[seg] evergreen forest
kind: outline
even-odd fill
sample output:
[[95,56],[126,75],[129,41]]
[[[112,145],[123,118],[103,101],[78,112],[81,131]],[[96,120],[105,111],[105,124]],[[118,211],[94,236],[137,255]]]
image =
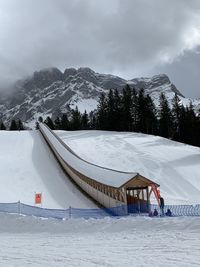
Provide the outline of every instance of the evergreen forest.
[[144,90],[137,91],[131,88],[127,85],[120,94],[117,89],[108,91],[110,92],[106,95],[102,93],[98,101],[97,110],[89,114],[85,111],[82,115],[79,111],[77,107],[68,114],[63,114],[55,119],[54,121],[48,116],[44,122],[52,129],[67,130],[98,130],[121,131],[136,132],[161,136],[173,140],[196,146],[200,146],[200,111],[196,114],[191,103],[187,108],[183,106],[177,94],[176,93],[170,105],[168,101],[163,93],[160,95],[158,108],[156,108],[153,101],[149,95],[145,95]]
[[[97,130],[120,131],[135,132],[160,136],[173,140],[200,147],[200,111],[196,113],[191,103],[187,108],[183,106],[177,94],[175,94],[171,104],[162,92],[160,96],[158,108],[156,108],[153,101],[150,96],[145,94],[144,90],[137,91],[128,85],[122,90],[121,94],[117,89],[111,90],[110,89],[108,94],[102,93],[98,101],[98,105],[96,110],[89,113],[89,114],[85,111],[82,115],[77,107],[66,114],[61,114],[54,119],[48,117],[44,120],[40,116],[36,125],[36,129],[40,128],[38,123],[42,122],[46,123],[52,130]],[[12,120],[7,130],[23,130],[24,128],[23,123],[19,120]],[[6,130],[6,127],[2,121],[0,124],[0,130]]]

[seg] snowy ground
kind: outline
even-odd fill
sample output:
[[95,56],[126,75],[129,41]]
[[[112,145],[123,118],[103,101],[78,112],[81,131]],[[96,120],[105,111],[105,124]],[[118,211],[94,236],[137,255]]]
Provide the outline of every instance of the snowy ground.
[[78,190],[65,175],[49,149],[39,131],[0,131],[0,160],[1,164],[0,187],[0,203],[5,203],[16,202],[19,200],[25,204],[34,205],[34,198],[35,192],[42,193],[42,207],[53,208],[61,208],[65,209],[70,206],[80,208],[85,208],[96,207],[93,203]]
[[[196,217],[167,218],[129,217],[119,219],[113,218],[107,218],[98,220],[92,219],[88,220],[80,219],[61,220],[45,219],[0,213],[0,266],[53,266],[81,266],[89,267],[102,266],[106,267],[117,266],[167,266],[184,267],[200,265],[200,218]],[[180,203],[185,202],[189,203],[200,202],[200,183],[199,179],[200,155],[199,149],[173,142],[157,137],[131,133],[122,133],[90,131],[80,131],[76,132],[60,132],[59,134],[79,155],[92,162],[105,166],[126,171],[137,171],[161,184],[161,190],[167,202]],[[28,204],[34,204],[34,192],[43,192],[43,206],[65,208],[70,205],[75,207],[93,207],[92,203],[80,193],[74,185],[66,178],[38,132],[34,131],[14,132],[8,132],[0,131],[0,160],[1,164],[0,189],[0,202],[14,202],[20,200]]]
[[84,220],[82,219],[62,221],[50,219],[46,220],[37,218],[0,214],[0,238],[1,242],[0,255],[0,266],[83,266],[87,267],[94,266],[121,266],[180,266],[199,266],[200,262],[200,255],[199,251],[200,241],[200,218],[157,218],[133,217],[117,219],[110,218],[106,218],[102,220]]
[[142,175],[155,181],[161,186],[161,193],[165,199],[167,204],[200,204],[200,148],[195,147],[171,141],[167,139],[159,137],[137,133],[123,133],[115,132],[93,131],[76,131],[72,132],[56,131],[57,134],[81,157],[93,163],[106,167],[124,171],[134,172],[138,172]]

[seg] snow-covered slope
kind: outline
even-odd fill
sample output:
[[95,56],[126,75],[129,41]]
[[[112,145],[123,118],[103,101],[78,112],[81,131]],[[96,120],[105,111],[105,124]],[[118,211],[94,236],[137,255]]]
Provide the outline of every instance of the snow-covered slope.
[[69,206],[81,208],[96,207],[93,203],[78,190],[64,174],[42,137],[39,131],[23,131],[19,132],[0,131],[0,160],[1,164],[0,187],[0,203],[16,202],[19,200],[26,204],[34,205],[34,196],[36,192],[41,192],[43,201],[42,203],[42,207],[55,208],[68,208]]
[[81,157],[93,163],[106,167],[129,172],[138,172],[142,175],[155,181],[161,186],[161,192],[166,200],[166,204],[200,204],[200,149],[192,146],[186,145],[160,137],[135,133],[123,133],[99,131],[77,131],[73,132],[57,131],[55,132]]
[[[117,89],[120,91],[128,84],[138,90],[143,88],[145,92],[152,97],[156,105],[158,105],[159,97],[162,91],[170,101],[174,96],[176,92],[179,95],[184,105],[189,105],[190,99],[185,98],[171,82],[168,77],[164,74],[157,75],[150,78],[136,78],[129,81],[114,75],[106,74],[99,74],[88,68],[81,68],[77,69],[69,68],[63,74],[58,68],[52,68],[50,69],[46,69],[36,72],[30,77],[15,84],[15,93],[8,98],[0,96],[0,120],[7,122],[13,118],[19,118],[31,126],[35,125],[35,122],[39,116],[47,117],[48,116],[52,116],[55,118],[58,114],[68,112],[69,106],[73,108],[77,105],[83,113],[85,109],[89,112],[97,107],[97,100],[102,92],[107,93],[109,89]],[[200,100],[191,100],[195,107],[200,107]]]
[[150,267],[154,266],[159,267],[186,267],[199,266],[200,258],[199,248],[200,242],[200,220],[196,217],[166,218],[129,217],[118,219],[109,218],[98,220],[73,219],[64,221],[51,219],[43,220],[39,218],[29,217],[24,217],[16,215],[0,214],[0,237],[1,241],[0,260],[0,266],[18,266],[57,267],[66,266],[75,267],[79,266],[84,267],[116,267],[129,266],[140,267],[145,266]]

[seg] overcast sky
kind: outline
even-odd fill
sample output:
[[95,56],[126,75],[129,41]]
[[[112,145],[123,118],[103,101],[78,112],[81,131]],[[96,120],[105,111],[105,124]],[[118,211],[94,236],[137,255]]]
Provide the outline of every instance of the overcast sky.
[[143,76],[149,76],[161,73],[166,73],[181,92],[188,97],[200,97],[200,22],[200,0],[195,0],[0,0],[0,87],[15,80],[30,74],[34,71],[43,68],[55,66],[63,70],[67,67],[78,67],[87,66],[98,72],[116,74],[128,79]]

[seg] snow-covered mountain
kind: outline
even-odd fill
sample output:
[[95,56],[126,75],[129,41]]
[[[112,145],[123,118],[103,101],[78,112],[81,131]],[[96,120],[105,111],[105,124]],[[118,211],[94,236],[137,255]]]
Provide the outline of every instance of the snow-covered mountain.
[[185,98],[171,82],[165,74],[157,75],[150,78],[137,78],[130,80],[126,80],[117,76],[106,74],[100,74],[95,72],[89,68],[81,68],[77,69],[71,68],[66,69],[63,74],[58,68],[50,68],[35,72],[30,78],[18,81],[15,85],[15,90],[11,97],[4,98],[0,98],[0,119],[6,122],[13,118],[19,118],[31,125],[39,116],[45,117],[49,115],[54,117],[61,112],[63,113],[69,111],[69,106],[73,108],[77,105],[82,113],[85,109],[88,111],[94,110],[96,108],[99,95],[103,92],[107,93],[109,89],[113,89],[117,88],[120,92],[126,84],[137,89],[143,88],[147,94],[151,96],[157,106],[161,91],[165,94],[170,101],[176,92],[185,106],[189,104],[191,100],[196,108],[200,108],[200,100],[192,100]]

